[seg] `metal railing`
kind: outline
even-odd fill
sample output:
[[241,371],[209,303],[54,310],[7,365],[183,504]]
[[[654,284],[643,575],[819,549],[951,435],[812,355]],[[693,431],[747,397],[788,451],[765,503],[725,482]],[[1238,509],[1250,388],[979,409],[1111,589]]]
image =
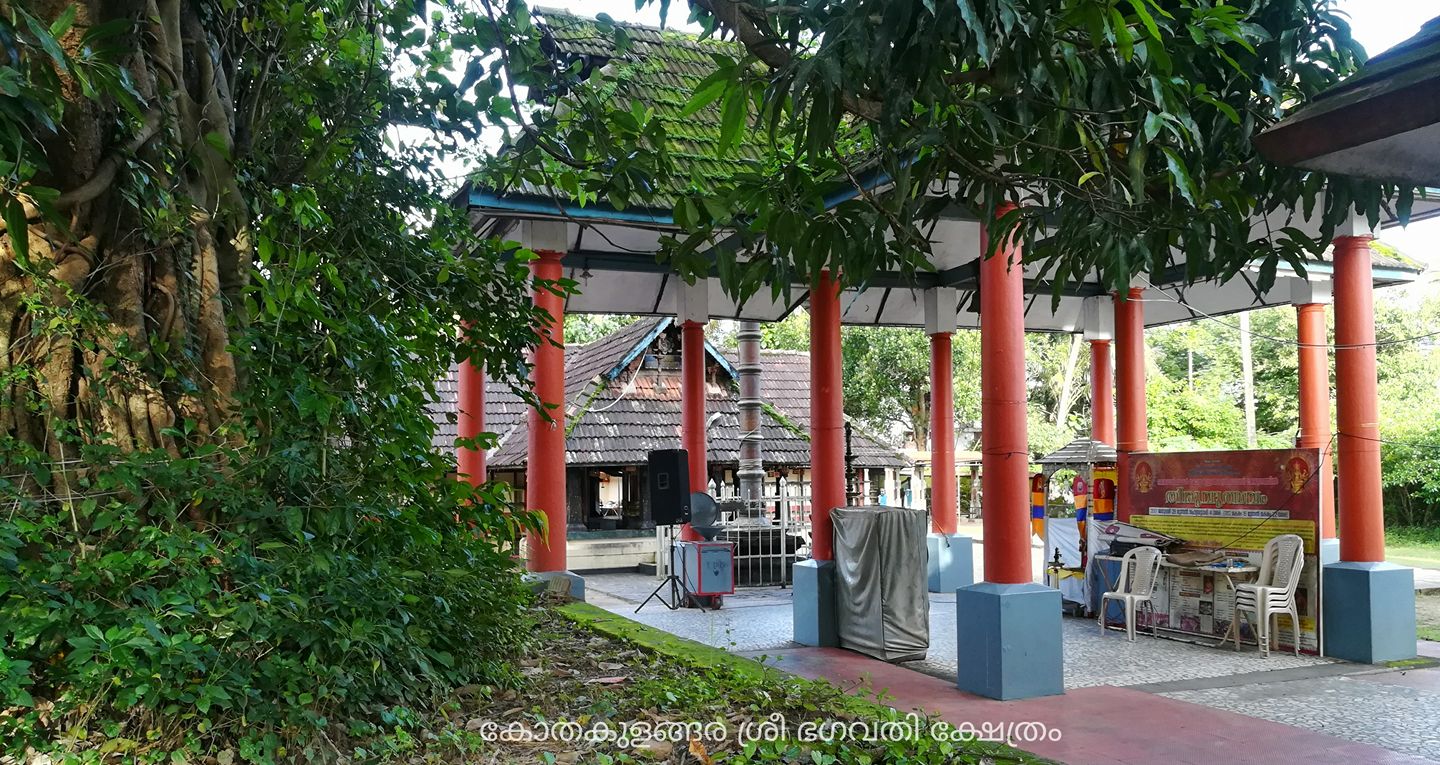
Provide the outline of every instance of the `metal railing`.
[[[810,555],[811,526],[810,521],[811,506],[808,482],[781,480],[775,493],[748,503],[737,496],[733,486],[715,486],[715,498],[721,509],[720,532],[714,536],[717,541],[729,541],[735,544],[734,566],[736,585],[740,587],[788,587],[793,581],[792,568],[795,562],[808,559]],[[680,526],[662,526],[656,529],[656,574],[659,579],[668,575],[671,544],[679,535]]]

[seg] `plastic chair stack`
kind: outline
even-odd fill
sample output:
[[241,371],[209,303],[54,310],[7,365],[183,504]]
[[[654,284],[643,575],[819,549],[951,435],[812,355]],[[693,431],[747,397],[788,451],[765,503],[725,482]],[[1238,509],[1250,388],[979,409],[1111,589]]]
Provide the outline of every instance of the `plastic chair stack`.
[[[1268,657],[1273,636],[1272,621],[1282,614],[1288,615],[1291,620],[1294,651],[1298,657],[1300,638],[1300,626],[1296,602],[1296,594],[1303,566],[1303,539],[1297,535],[1287,534],[1273,537],[1264,548],[1260,570],[1254,582],[1235,585],[1235,619],[1242,619],[1242,610],[1256,614],[1255,631],[1261,654]],[[1238,623],[1234,631],[1237,649],[1240,643],[1240,631]]]

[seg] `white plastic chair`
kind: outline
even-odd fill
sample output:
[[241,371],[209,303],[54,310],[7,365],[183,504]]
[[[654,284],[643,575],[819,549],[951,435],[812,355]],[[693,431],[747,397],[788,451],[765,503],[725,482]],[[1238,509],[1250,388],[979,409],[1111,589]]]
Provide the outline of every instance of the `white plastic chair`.
[[1162,553],[1156,548],[1142,545],[1126,552],[1121,561],[1119,579],[1115,590],[1103,593],[1101,601],[1099,623],[1103,635],[1105,627],[1105,615],[1109,600],[1118,600],[1122,602],[1125,613],[1127,636],[1132,643],[1135,639],[1135,614],[1137,605],[1144,605],[1146,612],[1151,613],[1152,637],[1156,637],[1156,628],[1153,616],[1153,595],[1157,583]]
[[[1291,619],[1294,653],[1298,656],[1300,637],[1300,627],[1296,602],[1296,594],[1303,566],[1303,540],[1299,535],[1286,534],[1275,537],[1265,544],[1260,570],[1254,582],[1235,585],[1235,619],[1242,619],[1242,610],[1256,614],[1257,620],[1254,624],[1257,639],[1262,655],[1269,656],[1273,634],[1271,622],[1284,613]],[[1237,650],[1240,642],[1240,630],[1237,622],[1235,633]]]

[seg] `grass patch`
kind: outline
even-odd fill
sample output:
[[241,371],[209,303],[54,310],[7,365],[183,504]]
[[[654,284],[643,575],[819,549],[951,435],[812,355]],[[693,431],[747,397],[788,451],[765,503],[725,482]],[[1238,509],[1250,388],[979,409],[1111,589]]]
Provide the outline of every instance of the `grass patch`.
[[1417,635],[1422,640],[1440,641],[1440,593],[1416,593],[1416,613]]
[[[1002,744],[962,739],[957,730],[942,722],[905,715],[872,699],[850,694],[828,683],[805,680],[715,648],[668,635],[583,603],[540,608],[533,647],[520,659],[521,687],[511,689],[472,687],[459,689],[444,721],[421,728],[399,729],[368,753],[385,761],[413,763],[688,763],[804,763],[808,765],[937,765],[941,763],[1046,763],[1042,759]],[[831,740],[807,740],[806,732],[829,732]],[[773,736],[782,717],[787,735]]]
[[1394,527],[1386,530],[1386,555],[1388,560],[1403,565],[1420,568],[1431,568],[1440,569],[1440,528],[1424,527]]

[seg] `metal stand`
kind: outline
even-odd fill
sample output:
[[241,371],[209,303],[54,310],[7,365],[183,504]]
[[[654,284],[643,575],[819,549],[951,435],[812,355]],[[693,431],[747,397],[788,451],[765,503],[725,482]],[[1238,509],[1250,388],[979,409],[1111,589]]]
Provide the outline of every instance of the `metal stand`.
[[[691,603],[702,611],[707,610],[700,598],[691,593],[686,586],[683,576],[677,576],[673,569],[673,565],[675,560],[674,553],[676,546],[675,541],[672,537],[669,551],[671,567],[671,571],[666,577],[644,601],[635,609],[634,613],[639,613],[641,609],[653,599],[658,600],[670,610],[678,610],[687,603]],[[670,598],[668,601],[659,594],[668,585],[670,589]],[[682,558],[681,565],[681,574],[687,573]]]

